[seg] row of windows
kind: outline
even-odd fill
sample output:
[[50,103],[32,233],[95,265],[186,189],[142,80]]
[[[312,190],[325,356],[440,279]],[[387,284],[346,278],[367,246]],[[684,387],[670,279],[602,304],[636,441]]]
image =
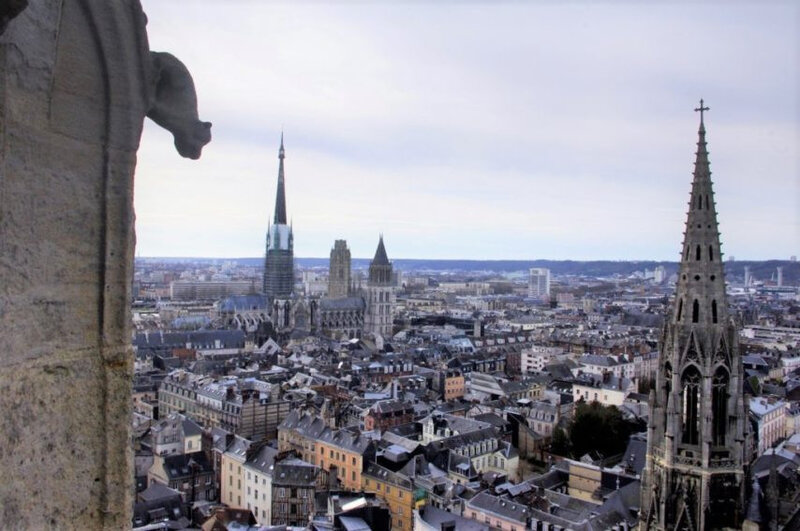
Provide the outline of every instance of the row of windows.
[[705,201],[705,206],[706,210],[710,210],[710,205],[709,198],[708,194],[698,194],[697,197],[696,205],[695,206],[697,210],[702,210],[703,208],[703,201]]
[[[704,397],[702,390],[702,377],[699,370],[694,365],[690,365],[683,372],[681,376],[681,391],[679,409],[681,417],[681,443],[695,445],[699,444],[699,437],[702,422],[701,409],[710,398],[711,427],[712,443],[717,446],[725,445],[726,441],[728,418],[727,412],[729,373],[723,368],[719,366],[713,375],[711,397]],[[671,366],[668,362],[665,366],[665,389],[669,401],[671,393]]]
[[277,496],[282,498],[287,496],[287,495],[291,498],[297,498],[299,493],[301,497],[307,497],[312,491],[312,489],[308,489],[288,488],[280,487],[276,489],[277,491]]
[[[346,462],[346,455],[343,451],[341,454],[338,451],[334,452],[334,450],[330,448],[330,459],[339,461]],[[320,446],[320,454],[324,456],[324,448]],[[352,457],[352,465],[356,465],[356,457]]]
[[[698,244],[695,248],[695,261],[701,261],[702,255],[702,247]],[[708,261],[714,261],[714,250],[712,245],[708,245]],[[689,260],[691,256],[691,246],[687,246],[685,257],[686,260]]]
[[[692,306],[692,323],[699,323],[700,314],[699,301],[695,299]],[[712,300],[712,304],[711,308],[712,312],[712,323],[715,324],[718,322],[718,311],[717,304],[716,300]],[[681,299],[678,304],[677,321],[679,321],[682,319],[683,311],[683,299]]]
[[[386,485],[384,490],[383,484],[376,480],[376,490],[379,492],[383,491],[386,495],[391,494],[392,490],[391,485]],[[405,496],[405,492],[401,489],[398,489],[398,498],[402,500]],[[371,483],[371,479],[365,479],[365,487],[369,487]]]
[[180,396],[194,397],[195,393],[190,390],[178,385],[170,384],[165,382],[163,385],[162,390],[164,390]]
[[[257,500],[259,496],[259,491],[256,489],[254,489],[254,498]],[[247,495],[249,496],[251,493],[251,488],[249,485],[247,488]],[[266,500],[266,494],[265,492],[264,494],[262,490],[262,500]]]
[[496,450],[497,446],[497,441],[482,441],[481,443],[472,445],[465,449],[463,448],[459,449],[458,453],[461,455],[470,456],[479,455],[491,451]]

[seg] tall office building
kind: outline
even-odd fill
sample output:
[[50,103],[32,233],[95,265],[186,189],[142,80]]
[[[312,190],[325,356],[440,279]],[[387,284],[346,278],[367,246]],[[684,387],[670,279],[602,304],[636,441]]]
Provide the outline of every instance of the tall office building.
[[665,282],[667,278],[666,269],[660,265],[655,268],[654,272],[653,281],[658,284]]
[[369,273],[366,290],[366,300],[365,331],[385,337],[392,337],[393,315],[395,303],[395,284],[393,276],[393,268],[388,259],[383,240],[381,236],[373,259],[369,267]]
[[329,278],[328,285],[328,299],[348,297],[352,291],[351,280],[351,253],[345,240],[336,240],[333,248],[330,253]]
[[743,395],[743,371],[737,329],[728,311],[721,249],[703,120],[704,107],[701,99],[699,137],[674,307],[665,325],[661,340],[655,391],[651,391],[646,467],[642,478],[641,528],[651,530],[704,530],[741,527],[745,487],[744,456],[746,450],[745,431],[746,416]]
[[287,214],[285,194],[284,167],[285,152],[282,133],[279,151],[279,165],[277,189],[273,222],[267,230],[262,292],[271,300],[288,298],[292,295],[294,283],[293,238],[293,232],[291,227],[287,222]]
[[529,272],[528,296],[532,298],[547,298],[550,294],[550,270],[545,268],[531,268]]

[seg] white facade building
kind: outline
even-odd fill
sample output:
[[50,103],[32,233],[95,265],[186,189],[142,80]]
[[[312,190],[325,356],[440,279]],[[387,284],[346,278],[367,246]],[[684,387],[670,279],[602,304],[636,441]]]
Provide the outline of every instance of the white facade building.
[[617,377],[622,377],[630,379],[634,379],[636,375],[636,368],[634,362],[623,356],[584,354],[576,360],[581,366],[581,372],[598,375],[612,374]]
[[636,386],[633,380],[612,378],[609,382],[592,385],[588,383],[574,383],[572,389],[574,403],[583,400],[588,403],[596,401],[605,406],[613,405],[618,407],[623,404],[628,394],[636,391]]
[[528,296],[532,298],[545,298],[550,296],[550,270],[546,268],[531,268],[529,272]]
[[760,455],[773,446],[777,441],[785,436],[786,428],[786,417],[787,403],[781,400],[777,400],[760,397],[750,398],[749,410],[752,417],[756,420],[758,427],[758,454]]
[[258,524],[262,526],[270,526],[272,519],[272,477],[274,466],[274,460],[278,452],[270,447],[264,447],[255,455],[244,464],[245,487],[244,493],[247,509],[251,510],[256,518]]
[[539,373],[543,372],[546,366],[551,363],[553,357],[563,354],[563,349],[558,347],[550,347],[546,346],[532,345],[532,347],[521,350],[520,365],[521,374]]

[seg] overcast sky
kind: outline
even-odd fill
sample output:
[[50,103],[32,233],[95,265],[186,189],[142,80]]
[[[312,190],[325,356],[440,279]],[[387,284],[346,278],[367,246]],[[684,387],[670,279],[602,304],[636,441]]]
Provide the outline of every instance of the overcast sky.
[[285,131],[287,210],[295,226],[295,256],[327,257],[335,239],[347,239],[354,257],[371,257],[382,232],[390,258],[547,259],[678,259],[697,137],[699,97],[711,107],[705,119],[724,252],[739,259],[787,258],[800,252],[800,3],[663,3],[654,7],[628,3],[421,3],[389,4],[144,0],[151,49],[173,53],[189,67],[197,88],[201,119],[213,122],[212,139],[199,161],[182,160],[173,148],[171,136],[147,120],[140,149],[135,184],[137,256],[263,256],[266,227],[273,214],[280,134]]

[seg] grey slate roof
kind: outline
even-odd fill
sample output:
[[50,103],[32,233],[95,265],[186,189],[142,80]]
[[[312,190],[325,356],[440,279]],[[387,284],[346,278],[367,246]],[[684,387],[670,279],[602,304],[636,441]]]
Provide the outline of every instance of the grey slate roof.
[[320,435],[319,440],[323,441],[328,444],[341,448],[354,453],[364,454],[372,443],[371,439],[358,433],[354,433],[345,429],[338,430],[327,430]]
[[138,499],[145,502],[154,502],[158,500],[170,499],[175,497],[180,498],[182,493],[157,482],[153,482],[147,489],[137,494]]
[[216,450],[223,452],[226,450],[228,443],[228,437],[233,435],[229,432],[221,428],[217,427],[212,427],[211,430],[212,443],[212,447]]
[[185,418],[182,423],[184,435],[186,437],[201,435],[203,431],[201,427],[191,419]]
[[634,434],[631,436],[620,464],[631,468],[637,475],[641,475],[643,469],[646,463],[647,439],[646,441],[647,432]]
[[273,471],[273,485],[285,486],[310,487],[314,487],[319,469],[315,466],[307,462],[297,458],[289,458],[275,464]]
[[451,522],[455,523],[457,531],[488,531],[489,527],[472,519],[466,518],[448,511],[442,510],[431,505],[427,505],[420,509],[420,516],[427,524],[437,529],[441,529],[441,525],[445,523]]
[[485,428],[434,441],[428,445],[432,448],[439,448],[456,449],[471,444],[485,440],[492,439],[496,439],[496,433],[494,428]]
[[524,525],[531,513],[530,509],[526,505],[504,498],[494,496],[485,491],[478,494],[467,502],[467,507],[473,507],[479,510],[497,515],[508,520],[513,520],[521,523]]
[[404,412],[407,410],[413,410],[413,406],[404,401],[391,399],[393,400],[381,400],[375,403],[369,410],[384,414],[398,412]]
[[484,413],[473,416],[473,419],[478,421],[487,423],[499,429],[505,430],[509,426],[509,422],[505,420],[497,414],[493,413]]
[[476,417],[471,418],[448,414],[434,414],[433,419],[434,425],[437,429],[443,426],[447,426],[453,433],[462,434],[492,427],[494,425]]
[[197,474],[212,473],[213,469],[204,452],[195,452],[188,454],[181,454],[165,456],[163,467],[167,477],[171,480],[188,477]]
[[361,297],[344,297],[342,298],[322,298],[319,302],[319,310],[364,310],[366,305],[364,299]]
[[[614,491],[603,504],[599,510],[600,518],[604,519],[606,523],[612,526],[617,524],[624,519],[631,526],[635,524],[637,519],[633,515],[637,513],[640,506],[641,483],[638,481],[634,481]],[[593,524],[597,519],[592,519]]]
[[379,242],[375,255],[372,262],[372,265],[390,265],[383,241],[383,237],[381,235]]
[[311,439],[318,439],[323,432],[328,427],[320,417],[300,412],[296,410],[292,410],[289,414],[279,426],[278,429],[291,429],[296,431],[305,437]]
[[541,475],[530,480],[531,485],[548,489],[554,490],[558,487],[567,483],[569,479],[569,473],[553,467],[552,469]]
[[275,459],[279,451],[267,445],[263,445],[260,449],[248,458],[245,464],[248,467],[263,473],[271,473],[272,471]]
[[366,465],[363,474],[369,477],[373,477],[385,482],[390,483],[404,489],[409,490],[413,487],[412,482],[404,475],[400,473],[396,473],[376,463],[372,462]]
[[221,300],[218,307],[219,311],[224,312],[232,312],[238,310],[255,310],[266,309],[267,305],[266,296],[259,294],[251,294],[247,295],[237,295],[229,296]]
[[235,435],[233,440],[227,449],[226,452],[230,453],[234,455],[243,461],[247,458],[246,457],[247,451],[252,443],[251,441],[240,436]]

